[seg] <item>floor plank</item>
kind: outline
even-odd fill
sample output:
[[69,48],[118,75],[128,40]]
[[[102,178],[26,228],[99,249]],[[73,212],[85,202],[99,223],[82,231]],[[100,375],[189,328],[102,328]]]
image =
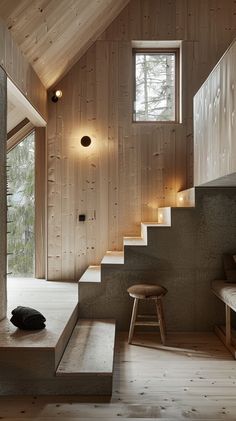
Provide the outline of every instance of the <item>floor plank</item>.
[[163,420],[167,421],[182,420],[236,420],[236,402],[235,398],[236,384],[236,364],[232,357],[219,340],[213,333],[182,333],[169,335],[167,346],[163,347],[160,343],[159,335],[147,334],[140,334],[135,337],[136,345],[127,345],[127,334],[121,333],[117,337],[115,360],[115,369],[113,393],[111,399],[104,397],[53,396],[41,397],[0,397],[0,417],[9,421],[19,420],[24,421],[32,419],[40,421],[53,421],[57,418],[64,421],[97,421],[106,420],[113,421],[119,419],[137,421]]

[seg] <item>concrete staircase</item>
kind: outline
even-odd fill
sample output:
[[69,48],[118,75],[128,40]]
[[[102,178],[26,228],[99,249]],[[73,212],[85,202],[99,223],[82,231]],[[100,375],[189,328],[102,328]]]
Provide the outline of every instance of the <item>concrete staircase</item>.
[[[193,188],[181,192],[177,194],[177,208],[163,207],[158,209],[157,218],[157,222],[141,222],[141,232],[139,237],[124,237],[123,242],[123,250],[117,251],[107,251],[100,264],[89,266],[82,276],[79,281],[79,313],[80,317],[114,317],[118,322],[118,327],[127,329],[128,327],[123,318],[124,312],[120,311],[127,305],[127,297],[126,288],[131,284],[138,281],[136,272],[136,278],[127,283],[127,276],[129,271],[135,268],[139,270],[140,278],[140,282],[143,282],[146,276],[146,280],[155,282],[156,280],[153,269],[150,272],[150,266],[144,260],[146,253],[145,248],[150,247],[150,233],[154,230],[158,232],[157,236],[165,236],[172,226],[172,218],[176,219],[181,209],[190,208],[194,208],[195,204],[195,189]],[[140,262],[134,261],[134,249],[136,254],[139,248]],[[120,280],[116,282],[117,275]],[[122,281],[122,272],[124,276]]]
[[[139,237],[124,238],[124,248],[118,252],[111,251],[107,253],[99,266],[89,267],[82,277],[79,283],[79,317],[95,319],[100,318],[109,318],[116,319],[118,330],[128,330],[130,321],[132,306],[132,300],[127,293],[127,289],[131,284],[148,282],[153,283],[160,283],[168,289],[168,293],[165,297],[164,304],[166,322],[168,331],[211,331],[215,324],[221,325],[224,320],[224,309],[211,293],[211,282],[215,279],[224,279],[222,260],[222,253],[235,253],[236,247],[236,188],[230,187],[207,187],[203,186],[184,191],[178,194],[176,207],[158,209],[158,223],[142,223]],[[142,313],[148,313],[149,308],[144,306]]]
[[[142,223],[139,237],[125,237],[123,250],[107,252],[99,266],[90,266],[79,281],[79,305],[77,293],[77,284],[64,282],[50,282],[32,279],[19,280],[9,280],[8,289],[8,318],[0,322],[0,394],[75,394],[106,395],[112,393],[113,360],[116,323],[119,329],[127,330],[129,325],[132,301],[125,290],[134,283],[149,282],[162,284],[169,290],[165,299],[167,328],[176,331],[211,330],[214,324],[222,324],[224,317],[224,310],[219,302],[212,295],[210,287],[212,279],[222,279],[222,253],[235,251],[236,225],[236,188],[194,188],[178,194],[176,208],[159,208],[158,213],[158,222]],[[34,307],[41,311],[47,319],[47,329],[37,332],[18,331],[9,321],[11,310],[18,305],[24,305]]]

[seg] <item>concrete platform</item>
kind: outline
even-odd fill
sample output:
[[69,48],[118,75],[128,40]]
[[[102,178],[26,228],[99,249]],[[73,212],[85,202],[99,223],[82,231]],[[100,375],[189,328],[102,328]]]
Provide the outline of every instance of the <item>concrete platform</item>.
[[[8,311],[7,318],[0,322],[0,370],[1,374],[0,385],[0,394],[11,393],[19,392],[18,387],[15,387],[15,383],[22,383],[22,379],[32,382],[42,379],[46,379],[55,375],[55,370],[60,360],[78,318],[78,304],[77,285],[74,283],[50,282],[28,278],[8,278]],[[46,329],[35,331],[26,331],[18,329],[10,322],[11,311],[19,305],[32,307],[42,312],[46,319]]]
[[[23,395],[74,394],[79,395],[102,394],[106,395],[111,394],[112,390],[113,360],[115,329],[114,323],[100,321],[96,324],[92,321],[80,322],[77,326],[78,316],[78,283],[58,282],[49,282],[44,280],[11,278],[8,281],[8,317],[0,323],[0,395]],[[46,318],[46,328],[38,331],[27,331],[19,330],[10,323],[11,310],[19,305],[28,306],[38,309]],[[97,369],[95,364],[91,369],[92,355],[97,356]],[[105,346],[102,350],[101,345]]]

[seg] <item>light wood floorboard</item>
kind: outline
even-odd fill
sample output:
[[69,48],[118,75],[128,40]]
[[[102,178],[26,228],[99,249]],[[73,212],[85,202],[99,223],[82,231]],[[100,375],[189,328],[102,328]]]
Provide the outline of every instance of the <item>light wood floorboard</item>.
[[0,417],[9,421],[18,420],[24,421],[31,419],[42,421],[51,421],[57,419],[65,421],[84,420],[88,421],[95,420],[140,420],[146,421],[162,419],[166,421],[191,419],[198,420],[236,420],[236,401],[235,397],[236,385],[236,365],[231,355],[216,336],[212,333],[177,333],[168,335],[167,346],[160,345],[160,335],[146,334],[136,334],[134,338],[135,345],[127,345],[127,333],[122,333],[118,335],[116,346],[115,367],[113,394],[111,398],[99,397],[58,396],[38,397],[0,397]]

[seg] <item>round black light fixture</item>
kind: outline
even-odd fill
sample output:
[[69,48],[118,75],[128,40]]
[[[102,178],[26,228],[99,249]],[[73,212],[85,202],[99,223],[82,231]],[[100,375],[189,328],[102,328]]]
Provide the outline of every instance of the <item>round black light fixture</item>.
[[58,99],[62,97],[62,92],[61,90],[57,90],[53,92],[53,96],[51,98],[52,102],[56,102],[55,103],[59,100]]
[[83,136],[81,139],[81,144],[83,147],[87,147],[90,146],[91,142],[91,138],[88,136]]

